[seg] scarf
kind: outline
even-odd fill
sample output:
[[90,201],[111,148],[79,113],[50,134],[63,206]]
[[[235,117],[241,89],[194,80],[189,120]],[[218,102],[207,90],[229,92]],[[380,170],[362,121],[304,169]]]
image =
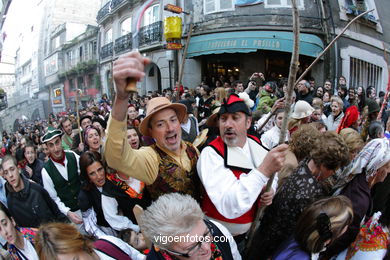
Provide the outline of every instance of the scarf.
[[107,179],[111,181],[113,183],[128,195],[132,198],[135,198],[142,199],[143,195],[143,190],[145,186],[146,185],[142,182],[140,182],[141,188],[140,186],[140,191],[139,193],[131,187],[124,181],[120,180],[116,175],[115,173],[111,173],[106,175]]
[[51,160],[64,166],[65,168],[65,151],[62,152],[62,157],[60,159],[56,159],[50,154],[49,156]]
[[367,181],[372,177],[373,177],[377,174],[377,170],[384,165],[390,160],[390,148],[389,141],[385,138],[379,138],[373,140],[369,142],[352,162],[347,166],[344,169],[340,170],[336,173],[337,179],[334,189],[335,191],[334,196],[339,195],[343,188],[357,175],[365,172]]
[[383,226],[379,222],[380,217],[382,212],[376,212],[373,216],[369,221],[361,226],[359,233],[356,239],[350,246],[348,249],[347,254],[345,259],[350,259],[359,251],[369,251],[386,250],[389,244],[389,232],[387,228]]

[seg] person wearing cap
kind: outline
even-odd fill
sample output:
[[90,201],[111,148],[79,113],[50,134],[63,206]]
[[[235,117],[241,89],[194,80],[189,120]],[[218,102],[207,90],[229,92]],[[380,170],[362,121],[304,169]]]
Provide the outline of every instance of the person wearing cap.
[[139,126],[141,134],[154,138],[156,143],[150,146],[142,147],[137,150],[132,149],[127,140],[126,127],[127,106],[130,93],[125,90],[128,78],[139,80],[144,77],[144,65],[150,63],[149,59],[143,57],[136,51],[122,56],[114,62],[113,75],[116,86],[116,96],[108,124],[107,133],[107,139],[105,145],[105,157],[109,166],[145,183],[153,201],[163,194],[173,192],[178,192],[190,195],[199,200],[200,184],[196,171],[196,164],[198,157],[198,150],[189,143],[182,141],[181,125],[186,115],[186,107],[182,104],[172,103],[164,97],[153,98],[148,102],[146,116]]
[[303,100],[298,100],[300,101],[297,101],[294,107],[293,112],[291,115],[291,118],[288,123],[287,128],[291,137],[292,133],[296,131],[300,125],[309,123],[310,119],[311,116],[314,111],[314,108],[307,102]]
[[272,190],[260,196],[262,190],[272,174],[281,169],[284,159],[287,145],[281,145],[271,151],[262,146],[260,140],[253,136],[247,135],[247,131],[251,125],[251,115],[248,107],[238,95],[233,94],[222,104],[218,114],[218,120],[220,135],[203,149],[197,164],[198,173],[206,192],[201,205],[203,210],[208,218],[219,222],[227,228],[238,241],[242,241],[244,235],[249,229],[255,217],[259,202],[263,205],[270,205],[277,185],[277,176],[273,181]]
[[268,82],[264,85],[264,89],[261,90],[259,94],[259,101],[257,106],[257,110],[259,110],[264,114],[265,114],[271,111],[272,106],[273,106],[277,99],[276,94],[275,96],[276,83],[274,82]]
[[327,118],[327,120],[323,123],[325,123],[328,129],[328,131],[336,131],[341,122],[343,117],[344,117],[343,108],[344,104],[343,100],[339,97],[337,96],[333,96],[331,99],[331,113]]
[[[73,138],[72,146],[71,150],[78,154],[79,155],[83,152],[85,148],[84,145],[84,140],[80,140],[80,136],[79,134],[76,134]],[[88,126],[92,124],[92,118],[91,116],[86,114],[86,115],[81,116],[79,120],[81,128],[81,130],[79,129],[77,130],[81,131],[81,135],[82,137],[81,138],[83,138],[84,133],[83,133]]]
[[57,129],[49,128],[42,138],[42,143],[45,143],[50,153],[49,160],[45,163],[41,173],[44,187],[57,205],[60,211],[70,219],[74,224],[82,224],[81,211],[80,213],[78,202],[78,195],[80,190],[81,184],[79,176],[79,157],[74,151],[64,151],[61,144],[61,137],[63,133],[61,130]]

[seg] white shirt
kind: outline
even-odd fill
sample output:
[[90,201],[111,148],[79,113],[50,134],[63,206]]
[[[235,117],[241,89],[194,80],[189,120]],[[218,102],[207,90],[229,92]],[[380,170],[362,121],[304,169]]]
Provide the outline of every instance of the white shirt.
[[187,121],[187,123],[182,123],[181,126],[184,131],[189,134],[191,129],[191,119],[189,118],[193,117],[195,120],[196,135],[199,135],[199,132],[198,121],[195,117],[191,115],[191,117],[190,115]]
[[[99,236],[99,239],[103,239],[109,241],[118,247],[128,255],[129,255],[131,259],[136,260],[145,260],[146,256],[141,253],[137,250],[126,243],[122,240],[118,238],[117,237],[104,235],[105,236]],[[96,249],[94,249],[94,252],[98,255],[100,260],[117,260]]]
[[20,252],[30,260],[39,260],[38,256],[34,247],[32,243],[24,237],[23,236],[24,242],[24,247],[23,249],[17,248]]
[[119,215],[118,206],[116,199],[102,194],[101,200],[104,216],[106,220],[112,228],[118,231],[124,230],[127,229],[131,229],[137,232],[141,231],[140,230],[138,226],[138,225],[133,224],[132,221],[125,216]]
[[97,219],[96,214],[93,208],[89,208],[86,212],[82,212],[82,217],[84,225],[84,228],[87,234],[97,237],[99,237],[105,235],[117,236],[117,232],[111,228],[109,227],[99,226],[97,223]]
[[[266,147],[269,149],[271,149],[278,145],[279,143],[280,134],[280,130],[276,125],[264,133],[261,137],[261,143]],[[288,141],[288,135],[286,135],[285,140],[286,141]]]
[[[238,180],[232,171],[224,166],[224,159],[211,147],[207,147],[203,149],[197,163],[197,171],[201,181],[210,199],[220,214],[229,219],[234,219],[241,216],[250,210],[257,199],[264,185],[266,185],[269,178],[256,169],[260,164],[255,166],[255,161],[260,158],[252,158],[252,153],[249,147],[248,139],[243,148],[235,147],[235,150],[240,151],[243,156],[246,156],[247,162],[252,164],[252,170],[247,173],[243,173]],[[275,176],[272,186],[274,192],[276,191],[278,178]],[[244,228],[238,232],[243,233],[247,231],[248,227],[246,223]],[[229,231],[234,235],[238,234],[236,229],[234,233],[228,226]],[[231,224],[234,225],[241,225],[239,224]]]
[[[51,178],[47,172],[45,168],[42,168],[41,174],[42,174],[43,185],[45,189],[46,189],[50,196],[57,205],[60,211],[66,216],[69,210],[70,212],[70,208],[66,206],[65,205],[58,196],[57,192],[55,189],[54,184]],[[66,158],[66,156],[64,162],[65,166],[59,163],[52,161],[54,165],[57,169],[58,171],[65,180],[68,180],[67,164],[68,162]],[[78,174],[80,174],[79,161],[80,156],[73,152],[74,151],[68,151],[68,150],[65,152],[70,152],[74,154],[77,162],[77,168]]]

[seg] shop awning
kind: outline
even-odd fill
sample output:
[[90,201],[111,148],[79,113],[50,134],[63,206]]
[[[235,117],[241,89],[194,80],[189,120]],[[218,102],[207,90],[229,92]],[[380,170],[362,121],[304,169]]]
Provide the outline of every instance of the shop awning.
[[[207,34],[192,37],[188,48],[187,58],[203,55],[227,53],[244,53],[255,52],[260,49],[287,52],[292,52],[293,42],[293,32],[264,31],[239,31],[235,32],[230,32]],[[322,40],[317,36],[310,34],[300,33],[300,54],[313,57],[317,57],[318,55],[324,48]]]

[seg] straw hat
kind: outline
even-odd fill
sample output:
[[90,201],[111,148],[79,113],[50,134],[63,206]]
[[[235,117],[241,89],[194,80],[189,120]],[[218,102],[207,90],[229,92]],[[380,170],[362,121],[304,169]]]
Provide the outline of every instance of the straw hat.
[[218,113],[220,109],[220,106],[216,107],[212,112],[212,115],[209,116],[206,122],[206,126],[211,127],[218,127]]
[[292,118],[296,119],[300,119],[305,118],[309,116],[313,113],[314,109],[308,102],[302,100],[298,100],[300,101],[297,101],[294,107],[294,110],[291,116]]
[[186,110],[187,110],[185,105],[177,103],[171,103],[167,98],[163,97],[157,97],[151,99],[148,104],[146,112],[146,116],[140,124],[139,129],[142,135],[147,136],[151,136],[151,133],[149,128],[150,124],[149,122],[152,117],[158,112],[163,110],[169,108],[173,109],[176,113],[180,123],[182,123],[187,113]]
[[206,128],[201,131],[201,132],[196,138],[193,143],[194,146],[198,148],[198,147],[203,145],[206,141],[207,139],[207,135],[209,131],[209,130],[210,129]]

